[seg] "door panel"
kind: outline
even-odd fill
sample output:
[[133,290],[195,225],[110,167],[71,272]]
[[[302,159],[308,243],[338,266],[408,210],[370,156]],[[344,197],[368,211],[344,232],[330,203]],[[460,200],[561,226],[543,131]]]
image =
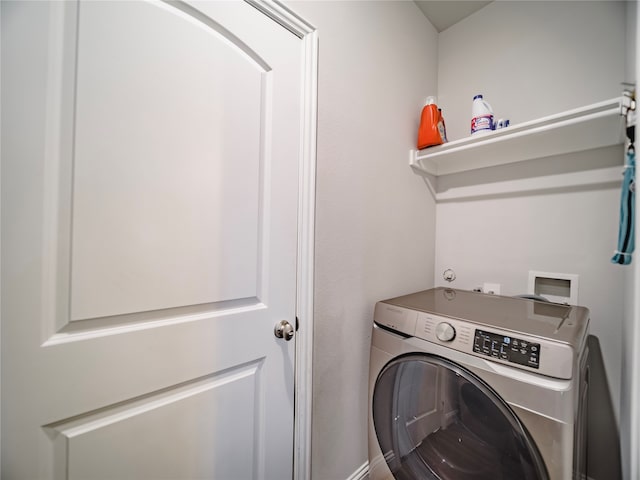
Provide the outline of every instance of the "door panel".
[[[54,465],[61,467],[67,464],[68,478],[82,480],[151,478],[155,479],[202,478],[256,478],[260,446],[257,441],[262,435],[258,419],[261,405],[257,404],[261,361],[203,380],[90,414],[78,419],[48,427],[58,443],[67,443],[67,448],[59,448],[60,455],[54,458]],[[215,433],[221,431],[229,432],[224,442]],[[144,442],[131,445],[130,438],[145,438]],[[236,463],[227,462],[228,458],[234,458]],[[227,415],[235,410],[238,415]]]
[[293,383],[295,343],[276,339],[272,331],[277,320],[295,321],[298,175],[301,129],[301,40],[246,2],[165,3],[145,2],[2,2],[2,475],[12,479],[291,478],[293,447]]
[[[260,233],[263,200],[260,175],[265,157],[260,130],[267,128],[265,104],[272,92],[267,89],[266,66],[257,63],[228,38],[210,27],[165,4],[121,2],[98,3],[88,2],[80,7],[76,88],[76,126],[74,138],[73,232],[71,262],[71,319],[76,320],[247,298],[258,301],[258,253],[264,246]],[[109,35],[117,24],[118,36]]]

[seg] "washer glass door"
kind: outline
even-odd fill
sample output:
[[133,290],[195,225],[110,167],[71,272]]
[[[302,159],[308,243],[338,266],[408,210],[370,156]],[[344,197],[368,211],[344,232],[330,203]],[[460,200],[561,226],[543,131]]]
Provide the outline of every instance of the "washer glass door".
[[376,380],[373,402],[373,420],[378,441],[388,466],[397,480],[431,479],[446,480],[512,480],[546,480],[548,476],[539,452],[526,430],[509,406],[487,385],[471,372],[444,358],[426,354],[410,354],[396,359],[387,364]]

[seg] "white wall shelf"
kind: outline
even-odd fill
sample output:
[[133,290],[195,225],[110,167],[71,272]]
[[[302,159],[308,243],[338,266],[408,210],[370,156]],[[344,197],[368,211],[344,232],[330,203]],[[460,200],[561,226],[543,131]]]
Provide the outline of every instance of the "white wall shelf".
[[534,159],[621,144],[624,138],[624,118],[621,114],[620,97],[515,125],[488,133],[469,137],[426,149],[411,151],[410,165],[416,173],[437,176]]

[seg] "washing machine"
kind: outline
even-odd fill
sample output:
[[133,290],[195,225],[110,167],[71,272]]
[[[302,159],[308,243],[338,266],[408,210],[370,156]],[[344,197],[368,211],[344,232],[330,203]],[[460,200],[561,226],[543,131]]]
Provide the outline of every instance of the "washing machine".
[[375,306],[370,363],[369,414],[369,480],[425,480],[577,480],[586,478],[586,421],[589,374],[587,341],[590,312],[586,308],[447,288],[436,288],[379,302]]

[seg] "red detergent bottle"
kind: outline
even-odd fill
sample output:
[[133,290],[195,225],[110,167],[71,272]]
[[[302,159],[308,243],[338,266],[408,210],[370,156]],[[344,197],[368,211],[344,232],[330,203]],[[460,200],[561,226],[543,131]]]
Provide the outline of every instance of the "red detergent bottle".
[[417,148],[421,149],[441,144],[446,142],[446,136],[444,120],[442,114],[441,109],[438,108],[434,97],[428,97],[422,110],[420,124],[418,132]]

